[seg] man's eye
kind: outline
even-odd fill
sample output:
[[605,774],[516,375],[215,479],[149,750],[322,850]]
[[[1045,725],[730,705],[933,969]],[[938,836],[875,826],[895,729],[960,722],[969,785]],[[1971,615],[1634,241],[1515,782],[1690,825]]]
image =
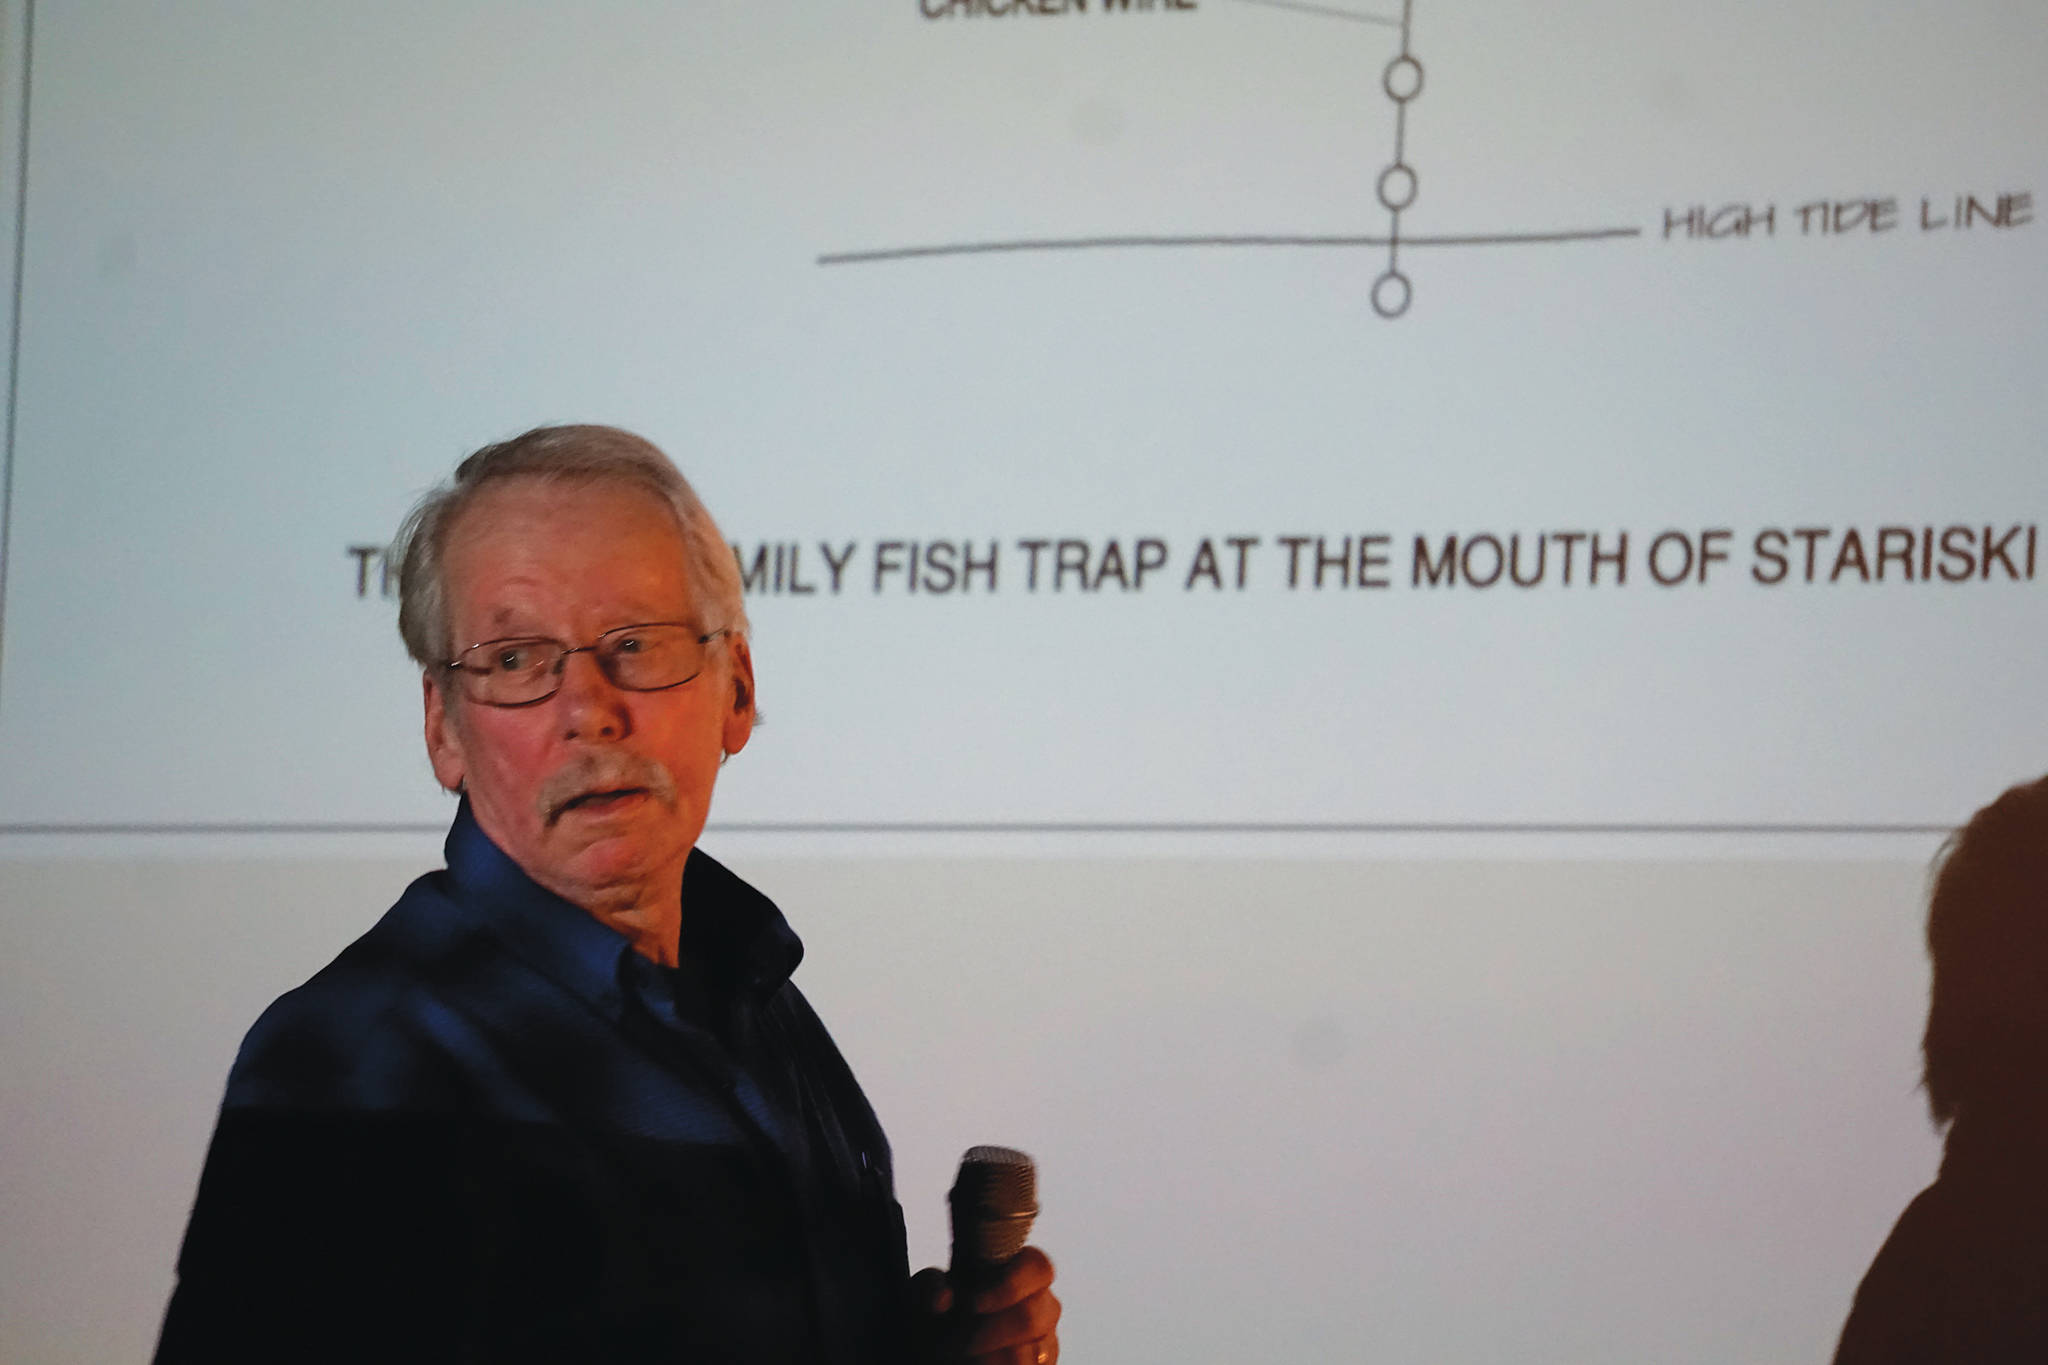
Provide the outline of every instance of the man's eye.
[[647,646],[643,638],[637,635],[628,635],[614,638],[611,644],[611,652],[617,655],[629,655],[641,653]]
[[538,648],[529,644],[517,644],[499,648],[492,657],[493,672],[514,673],[525,671],[535,666],[539,656]]

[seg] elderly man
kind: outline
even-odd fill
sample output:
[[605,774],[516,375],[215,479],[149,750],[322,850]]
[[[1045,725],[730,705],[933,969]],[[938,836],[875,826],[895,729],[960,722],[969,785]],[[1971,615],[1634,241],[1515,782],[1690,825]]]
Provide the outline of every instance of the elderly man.
[[376,926],[315,977],[274,1004],[249,1034],[231,1074],[159,1347],[158,1360],[871,1361],[972,1358],[1045,1364],[1058,1356],[1050,1263],[1030,1249],[957,1313],[936,1271],[909,1282],[886,1140],[857,1083],[790,978],[802,947],[772,903],[696,848],[721,762],[747,744],[754,721],[754,681],[739,579],[725,541],[680,474],[646,441],[607,427],[544,428],[475,453],[412,514],[402,535],[400,632],[423,673],[426,748],[438,781],[462,797],[446,846],[447,868],[417,880]]

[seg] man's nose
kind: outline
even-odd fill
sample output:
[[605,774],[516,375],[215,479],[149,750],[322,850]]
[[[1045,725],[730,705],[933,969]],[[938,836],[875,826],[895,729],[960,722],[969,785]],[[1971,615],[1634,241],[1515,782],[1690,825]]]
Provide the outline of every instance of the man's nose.
[[586,648],[566,652],[559,664],[561,681],[555,698],[566,738],[589,740],[615,740],[623,737],[630,730],[630,716],[624,693],[603,670],[595,652]]

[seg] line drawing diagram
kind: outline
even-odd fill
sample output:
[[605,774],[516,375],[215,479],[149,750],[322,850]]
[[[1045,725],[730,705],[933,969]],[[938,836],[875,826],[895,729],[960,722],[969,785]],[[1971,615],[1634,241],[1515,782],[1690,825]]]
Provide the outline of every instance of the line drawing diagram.
[[1392,159],[1379,174],[1375,187],[1376,196],[1390,216],[1385,241],[1388,255],[1385,270],[1375,279],[1369,295],[1373,309],[1381,318],[1394,319],[1406,312],[1413,296],[1412,281],[1399,269],[1401,214],[1413,204],[1419,190],[1419,177],[1406,159],[1406,131],[1408,107],[1422,92],[1425,72],[1412,50],[1413,0],[1402,0],[1400,17],[1366,13],[1308,0],[1236,0],[1243,3],[1398,29],[1400,41],[1398,52],[1382,70],[1380,86],[1394,107],[1395,118]]
[[1382,171],[1376,183],[1376,195],[1389,214],[1387,267],[1372,285],[1370,297],[1373,308],[1382,318],[1395,318],[1406,312],[1413,295],[1410,279],[1399,270],[1400,219],[1403,212],[1412,205],[1420,186],[1417,175],[1405,159],[1407,107],[1423,91],[1424,69],[1411,53],[1412,0],[1403,0],[1400,24],[1400,51],[1382,71],[1382,88],[1395,107],[1394,158]]
[[1021,238],[898,246],[824,253],[816,257],[817,266],[842,266],[978,255],[1112,249],[1263,247],[1385,249],[1385,266],[1369,290],[1370,305],[1379,318],[1393,320],[1405,315],[1414,299],[1413,282],[1402,268],[1401,249],[1555,244],[1640,237],[1640,227],[1616,226],[1550,231],[1403,235],[1402,216],[1414,205],[1420,190],[1420,176],[1407,158],[1408,107],[1423,93],[1425,72],[1412,47],[1414,0],[1402,0],[1398,17],[1309,0],[1232,0],[1240,4],[1398,30],[1400,47],[1380,72],[1380,87],[1394,109],[1392,156],[1376,176],[1375,195],[1389,217],[1384,234],[1262,234],[1111,235],[1053,238]]

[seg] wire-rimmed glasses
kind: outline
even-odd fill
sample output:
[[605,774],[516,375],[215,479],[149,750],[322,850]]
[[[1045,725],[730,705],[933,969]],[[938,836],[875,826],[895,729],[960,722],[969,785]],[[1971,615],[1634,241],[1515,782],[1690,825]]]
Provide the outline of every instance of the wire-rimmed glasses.
[[604,632],[591,644],[573,647],[551,637],[515,637],[475,643],[443,665],[468,699],[488,706],[509,707],[532,705],[550,698],[560,687],[569,655],[589,651],[605,676],[618,688],[636,691],[658,691],[686,684],[702,671],[712,642],[730,633],[727,628],[700,634],[694,626],[671,621],[626,625]]

